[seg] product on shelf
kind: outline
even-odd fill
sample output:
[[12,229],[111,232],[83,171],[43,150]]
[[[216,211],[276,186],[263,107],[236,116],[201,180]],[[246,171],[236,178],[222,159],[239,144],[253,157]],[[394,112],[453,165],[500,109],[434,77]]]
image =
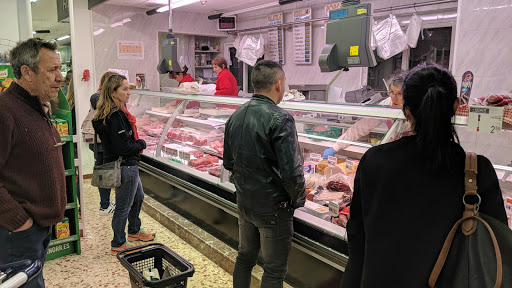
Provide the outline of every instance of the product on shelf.
[[229,116],[233,114],[236,110],[237,109],[224,108],[218,107],[216,108],[201,108],[199,109],[199,113],[204,115],[219,116]]
[[65,136],[69,135],[69,126],[67,121],[63,119],[55,118],[51,120],[53,124],[57,130],[60,136]]
[[351,192],[349,185],[341,181],[333,180],[326,183],[326,188],[331,191],[342,192]]
[[55,235],[57,239],[65,238],[70,236],[70,234],[69,219],[66,217],[64,217],[62,221],[56,224],[55,225]]

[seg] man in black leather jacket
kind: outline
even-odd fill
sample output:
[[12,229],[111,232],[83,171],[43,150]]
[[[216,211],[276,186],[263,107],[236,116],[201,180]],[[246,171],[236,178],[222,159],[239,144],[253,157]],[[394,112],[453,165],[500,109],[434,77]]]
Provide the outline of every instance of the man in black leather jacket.
[[252,72],[251,78],[255,92],[251,100],[239,108],[230,118],[226,124],[224,146],[224,168],[232,172],[232,180],[235,184],[239,217],[239,249],[233,276],[234,287],[250,287],[251,273],[256,261],[261,246],[264,261],[262,283],[261,287],[282,287],[286,272],[287,262],[293,235],[293,213],[295,209],[303,206],[305,202],[305,184],[303,174],[303,158],[299,145],[293,116],[277,106],[283,98],[285,86],[285,75],[280,64],[272,61],[265,60],[257,63]]

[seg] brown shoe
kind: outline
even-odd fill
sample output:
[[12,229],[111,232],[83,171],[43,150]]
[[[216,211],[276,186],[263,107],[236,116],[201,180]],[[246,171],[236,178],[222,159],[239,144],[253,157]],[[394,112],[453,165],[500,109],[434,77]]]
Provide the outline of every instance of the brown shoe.
[[155,236],[155,233],[148,233],[144,232],[141,228],[141,230],[135,234],[128,234],[128,238],[127,236],[128,241],[141,241],[146,242],[154,240]]
[[[124,244],[118,247],[111,247],[111,254],[115,256],[116,255],[120,252],[130,248],[132,248],[140,246],[141,245],[128,244],[130,243],[126,242]],[[138,249],[136,250],[130,251],[130,252],[126,254],[134,253],[140,251],[140,249]]]

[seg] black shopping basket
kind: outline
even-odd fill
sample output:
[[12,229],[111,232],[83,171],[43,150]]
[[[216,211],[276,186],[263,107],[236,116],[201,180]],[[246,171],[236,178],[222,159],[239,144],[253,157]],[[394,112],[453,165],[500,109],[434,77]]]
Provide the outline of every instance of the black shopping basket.
[[[153,243],[127,249],[118,253],[117,257],[123,266],[128,270],[132,288],[154,287],[159,288],[186,288],[188,277],[192,277],[195,271],[193,265],[184,259],[176,253],[164,245],[159,243]],[[157,268],[162,279],[154,281],[151,281],[142,276],[142,271],[147,268]],[[169,276],[163,273],[167,270],[169,272]]]

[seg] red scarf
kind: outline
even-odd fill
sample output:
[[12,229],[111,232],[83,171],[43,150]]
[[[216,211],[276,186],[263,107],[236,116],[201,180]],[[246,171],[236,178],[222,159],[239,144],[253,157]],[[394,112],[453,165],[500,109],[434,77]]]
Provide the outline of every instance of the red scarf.
[[134,116],[125,108],[124,111],[132,128],[133,132],[133,133],[135,140],[138,140],[139,138],[137,131],[136,122],[136,117]]

